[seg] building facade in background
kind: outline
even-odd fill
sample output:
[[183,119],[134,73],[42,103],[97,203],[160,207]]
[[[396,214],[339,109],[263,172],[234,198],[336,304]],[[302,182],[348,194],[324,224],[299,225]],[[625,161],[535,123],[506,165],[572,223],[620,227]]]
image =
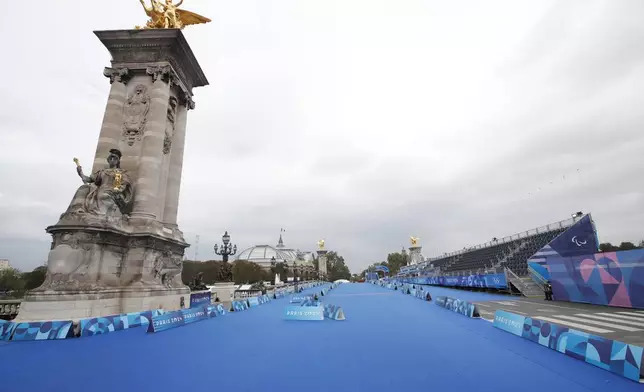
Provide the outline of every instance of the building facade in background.
[[8,269],[12,267],[11,266],[8,259],[0,259],[0,270]]

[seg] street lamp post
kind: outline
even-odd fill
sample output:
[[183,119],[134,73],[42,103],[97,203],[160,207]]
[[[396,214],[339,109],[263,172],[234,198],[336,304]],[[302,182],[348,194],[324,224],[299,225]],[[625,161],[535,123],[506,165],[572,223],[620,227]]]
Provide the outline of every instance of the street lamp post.
[[222,260],[226,263],[228,262],[228,257],[236,254],[237,248],[236,244],[230,244],[230,237],[227,231],[226,231],[222,238],[223,245],[219,248],[217,244],[214,245],[214,250],[215,254],[222,256]]

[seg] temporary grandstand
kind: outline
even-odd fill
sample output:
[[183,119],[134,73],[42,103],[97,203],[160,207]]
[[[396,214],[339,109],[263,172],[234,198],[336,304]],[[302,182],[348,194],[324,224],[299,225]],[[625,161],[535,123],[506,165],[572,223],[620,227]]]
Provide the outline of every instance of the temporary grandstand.
[[404,278],[431,276],[449,277],[454,276],[497,274],[505,274],[510,290],[515,289],[527,296],[543,295],[542,288],[533,282],[528,265],[528,259],[553,240],[588,215],[577,213],[571,218],[553,223],[515,234],[433,258],[427,259],[422,263],[402,268],[398,276]]

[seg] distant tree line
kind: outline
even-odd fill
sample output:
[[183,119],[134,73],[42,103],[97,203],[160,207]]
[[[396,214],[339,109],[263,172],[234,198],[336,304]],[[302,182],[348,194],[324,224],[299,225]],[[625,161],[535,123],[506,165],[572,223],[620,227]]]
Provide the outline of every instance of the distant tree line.
[[[286,282],[289,277],[294,277],[295,273],[292,267],[283,262],[276,263],[267,270],[252,262],[240,260],[229,263],[216,260],[207,261],[183,261],[182,282],[187,285],[192,281],[199,272],[203,273],[202,279],[205,284],[212,284],[216,282],[233,281],[237,284],[252,284],[266,281],[274,283],[275,275],[279,275],[281,281]],[[25,292],[39,287],[45,281],[47,266],[40,266],[29,272],[22,272],[17,269],[11,268],[0,270],[0,294],[14,298],[21,298]],[[346,265],[343,257],[334,252],[327,252],[327,274],[330,281],[341,279],[351,279],[351,273]],[[313,268],[298,268],[296,273],[299,280],[312,280],[318,277],[318,259],[313,262]]]
[[611,242],[601,243],[599,247],[600,252],[609,252],[622,251],[629,250],[640,249],[644,248],[644,240],[641,240],[636,246],[633,242],[627,241],[625,242],[621,242],[619,246],[616,246],[610,243]]
[[23,297],[25,292],[40,287],[45,279],[47,268],[46,266],[40,266],[29,272],[22,272],[17,269],[11,268],[0,270],[0,294],[12,298],[19,298]]

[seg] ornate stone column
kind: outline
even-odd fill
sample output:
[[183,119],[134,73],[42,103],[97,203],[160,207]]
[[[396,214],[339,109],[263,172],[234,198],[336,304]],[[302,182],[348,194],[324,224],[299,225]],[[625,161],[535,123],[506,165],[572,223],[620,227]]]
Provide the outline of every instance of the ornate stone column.
[[146,72],[152,77],[153,83],[149,93],[150,97],[150,106],[146,129],[142,139],[141,153],[138,164],[138,175],[134,185],[136,190],[134,204],[131,216],[134,220],[141,219],[155,220],[159,211],[158,202],[158,193],[163,154],[163,146],[170,93],[171,70],[170,66],[147,67]]
[[110,79],[111,87],[107,102],[95,155],[91,174],[105,166],[105,159],[110,149],[120,149],[120,140],[122,136],[123,128],[123,108],[127,98],[127,94],[126,85],[132,76],[127,68],[112,68],[106,67],[103,74]]
[[186,93],[181,100],[179,108],[177,110],[177,116],[175,126],[175,133],[172,141],[170,153],[170,164],[167,179],[167,184],[163,214],[163,221],[166,226],[176,226],[177,220],[181,181],[187,122],[187,114],[190,109],[194,109],[195,105],[191,97]]

